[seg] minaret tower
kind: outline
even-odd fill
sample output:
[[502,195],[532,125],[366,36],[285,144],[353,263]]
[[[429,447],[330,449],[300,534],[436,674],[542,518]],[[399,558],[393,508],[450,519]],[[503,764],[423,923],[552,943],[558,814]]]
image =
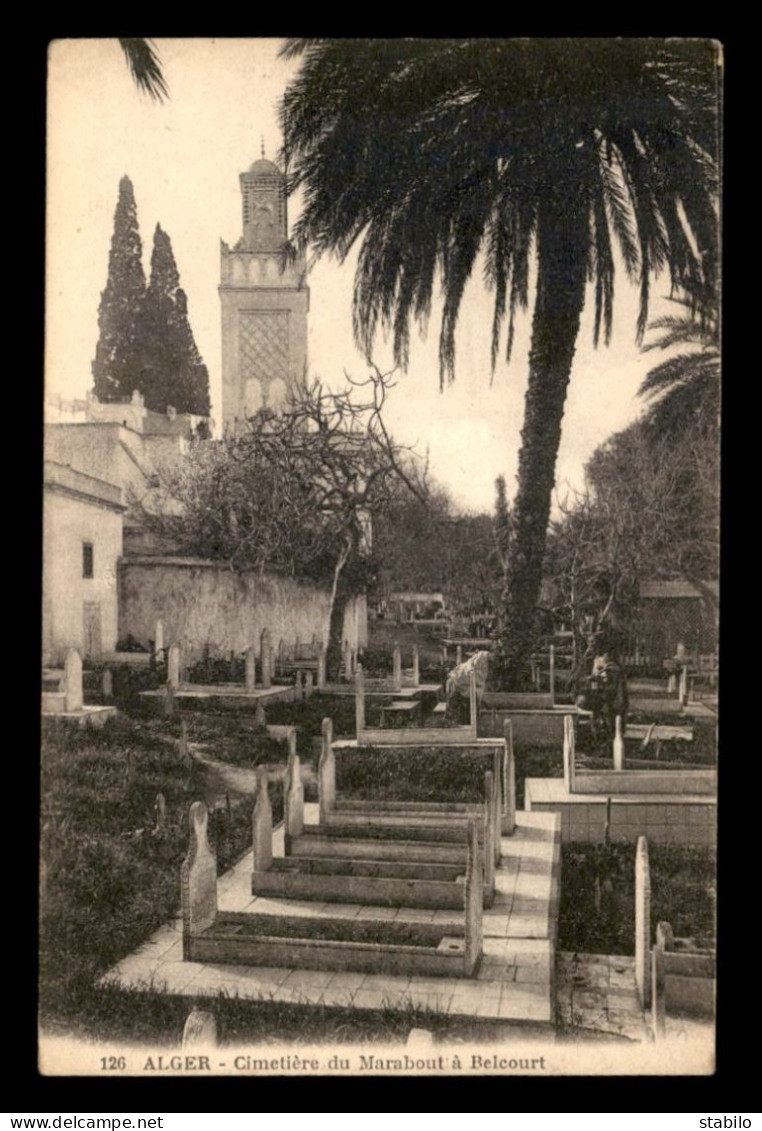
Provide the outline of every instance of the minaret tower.
[[263,146],[262,157],[240,176],[243,235],[232,249],[221,240],[221,281],[219,287],[222,323],[223,428],[235,428],[260,408],[279,408],[283,403],[289,390],[304,379],[307,355],[307,314],[309,307],[309,289],[305,284],[306,264],[302,255],[290,263],[282,253],[287,237],[285,176],[275,164],[265,159]]

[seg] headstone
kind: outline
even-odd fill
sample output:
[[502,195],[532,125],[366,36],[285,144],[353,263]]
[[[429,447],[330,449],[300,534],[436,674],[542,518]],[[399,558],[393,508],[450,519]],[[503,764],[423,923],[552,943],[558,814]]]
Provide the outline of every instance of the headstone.
[[154,641],[154,655],[157,659],[161,659],[164,651],[164,628],[162,620],[158,619],[155,626]]
[[322,641],[318,644],[317,655],[317,687],[320,689],[324,687],[326,683],[326,652],[324,643]]
[[311,698],[314,688],[314,677],[312,672],[310,669],[306,674],[305,681],[304,695],[307,700]]
[[344,641],[342,648],[342,660],[344,675],[347,680],[351,679],[353,675],[351,661],[351,652],[348,641]]
[[166,803],[164,795],[158,792],[154,805],[155,827],[155,832],[163,832],[166,826]]
[[296,671],[295,684],[295,695],[297,703],[303,701],[303,674],[300,668]]
[[515,782],[515,759],[512,728],[512,722],[509,718],[504,720],[504,734],[506,745],[504,768],[505,774],[503,784],[504,808],[502,831],[507,835],[513,835],[515,831],[516,793]]
[[670,673],[668,678],[667,689],[668,694],[674,694],[676,689],[676,678],[674,673]]
[[551,698],[551,705],[553,705],[555,697],[555,649],[554,645],[550,645],[549,652],[549,687]]
[[110,700],[113,696],[113,678],[111,670],[109,668],[105,668],[102,674],[101,685],[103,697]]
[[184,718],[181,722],[181,733],[178,745],[178,752],[180,761],[183,762],[188,759],[188,747],[187,724]]
[[625,751],[622,727],[622,719],[620,715],[615,716],[615,734],[613,742],[613,763],[615,771],[622,771],[624,767]]
[[395,691],[400,690],[402,686],[402,674],[401,651],[398,644],[394,646],[393,655],[393,686]]
[[332,744],[333,738],[333,726],[331,718],[323,718],[321,732],[321,751],[318,766],[318,790],[320,823],[324,823],[329,812],[335,809],[336,792],[335,773],[335,761]]
[[635,975],[638,992],[643,1008],[647,1008],[651,1003],[650,981],[650,873],[647,837],[639,836],[637,841],[635,867]]
[[477,821],[473,817],[469,822],[469,833],[468,856],[464,897],[465,909],[465,973],[469,976],[473,973],[481,956],[483,947],[483,868],[479,841]]
[[78,651],[72,648],[67,651],[64,664],[64,680],[65,710],[69,712],[78,711],[83,708],[82,660]]
[[262,630],[260,641],[260,659],[262,671],[262,684],[263,688],[268,689],[272,686],[273,662],[271,638],[269,630],[266,628]]
[[680,669],[678,691],[678,698],[684,706],[688,701],[688,672],[687,665],[684,664]]
[[686,655],[686,648],[683,642],[679,642],[676,647],[676,658],[681,661],[685,659]]
[[284,794],[285,831],[289,836],[298,837],[302,835],[304,824],[304,793],[300,765],[300,760],[295,750],[295,740],[296,736],[294,730],[286,771]]
[[263,768],[257,768],[257,789],[252,821],[253,845],[253,868],[255,872],[267,871],[271,868],[273,855],[272,848],[272,810],[269,797],[267,773]]
[[180,665],[181,657],[179,644],[173,643],[169,648],[167,658],[167,683],[175,689],[179,688],[180,680]]
[[355,676],[355,694],[357,739],[360,740],[361,731],[365,731],[365,712],[364,689],[364,675],[360,666]]
[[166,717],[170,718],[174,716],[176,703],[175,702],[175,687],[169,682],[166,683],[164,691],[164,712]]
[[418,645],[413,645],[413,683],[414,687],[418,687],[420,682],[420,663]]
[[245,657],[245,687],[247,692],[254,692],[256,685],[256,650],[254,645],[250,645],[246,650]]
[[462,662],[462,646],[457,644],[456,651],[456,666],[459,666]]
[[255,714],[255,726],[262,727],[266,726],[266,714],[261,701],[257,703]]
[[217,1023],[213,1014],[207,1011],[194,1009],[188,1016],[183,1030],[182,1049],[197,1048],[212,1048],[217,1047],[218,1040],[217,1033]]
[[657,945],[653,947],[650,953],[651,965],[650,971],[652,995],[652,1026],[653,1038],[657,1042],[663,1039],[666,1035],[666,981],[664,951],[657,941]]
[[209,844],[207,832],[208,828],[208,814],[206,806],[201,802],[193,802],[189,811],[190,836],[188,852],[181,869],[181,883],[184,953],[184,960],[190,960],[188,943],[190,936],[197,935],[214,923],[217,913],[217,867],[216,856]]
[[575,792],[575,737],[573,716],[564,714],[563,762],[564,770],[564,782],[566,790],[570,793]]

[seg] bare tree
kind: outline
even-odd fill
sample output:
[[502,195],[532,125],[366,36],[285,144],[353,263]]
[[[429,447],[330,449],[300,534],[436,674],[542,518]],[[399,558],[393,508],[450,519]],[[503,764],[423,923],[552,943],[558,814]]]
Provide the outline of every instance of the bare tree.
[[401,488],[425,503],[427,464],[390,436],[383,418],[384,403],[393,384],[393,372],[383,373],[370,362],[367,378],[356,380],[345,374],[347,384],[339,393],[327,389],[319,380],[298,386],[281,412],[262,411],[251,417],[240,431],[227,433],[223,440],[193,443],[184,461],[159,471],[159,484],[149,509],[140,508],[144,527],[174,542],[182,552],[226,562],[233,571],[252,569],[308,578],[331,586],[331,609],[327,661],[329,675],[336,676],[340,660],[344,611],[350,598],[366,589],[371,568],[372,520]]

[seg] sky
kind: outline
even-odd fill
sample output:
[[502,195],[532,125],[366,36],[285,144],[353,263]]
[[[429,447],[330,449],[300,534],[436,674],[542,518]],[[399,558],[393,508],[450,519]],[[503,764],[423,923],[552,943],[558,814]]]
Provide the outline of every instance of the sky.
[[[220,421],[221,365],[219,282],[219,240],[233,244],[242,233],[239,176],[261,153],[274,160],[279,148],[278,103],[300,64],[278,58],[282,41],[271,39],[156,39],[170,99],[160,105],[136,89],[116,39],[54,41],[48,59],[48,157],[45,393],[82,398],[92,385],[91,365],[98,336],[97,311],[106,276],[119,180],[126,173],[133,182],[147,275],[154,228],[159,222],[171,239],[195,337],[210,374],[212,414]],[[499,361],[493,376],[490,371],[492,299],[477,265],[463,300],[456,340],[456,381],[440,392],[438,360],[439,307],[434,303],[426,337],[412,336],[408,372],[398,374],[387,405],[387,424],[397,440],[428,453],[431,472],[464,510],[493,510],[496,476],[505,475],[509,498],[514,494],[527,378],[531,309],[518,321],[511,364]],[[588,294],[572,370],[556,474],[557,493],[583,487],[583,466],[599,443],[634,420],[644,408],[636,390],[658,355],[640,352],[634,341],[638,296],[620,266],[616,276],[614,326],[610,347],[592,348],[592,302]],[[351,304],[355,252],[341,265],[331,257],[317,262],[310,273],[308,367],[330,387],[342,383],[344,373],[362,377],[366,367],[352,337]],[[667,311],[665,278],[653,287],[652,318]],[[381,339],[373,360],[384,370],[391,368],[391,347]],[[298,213],[298,197],[288,204],[291,222]]]

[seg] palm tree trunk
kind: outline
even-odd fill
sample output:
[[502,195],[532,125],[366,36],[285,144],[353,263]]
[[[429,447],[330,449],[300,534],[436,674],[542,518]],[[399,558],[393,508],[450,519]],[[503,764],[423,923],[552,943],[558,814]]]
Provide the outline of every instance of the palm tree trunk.
[[496,650],[496,677],[501,687],[520,688],[525,674],[526,661],[533,644],[536,607],[540,591],[546,539],[565,401],[584,300],[589,236],[586,200],[550,190],[538,206],[537,235],[538,274],[521,450],[519,456],[518,485],[511,528],[506,581],[503,597],[503,635]]

